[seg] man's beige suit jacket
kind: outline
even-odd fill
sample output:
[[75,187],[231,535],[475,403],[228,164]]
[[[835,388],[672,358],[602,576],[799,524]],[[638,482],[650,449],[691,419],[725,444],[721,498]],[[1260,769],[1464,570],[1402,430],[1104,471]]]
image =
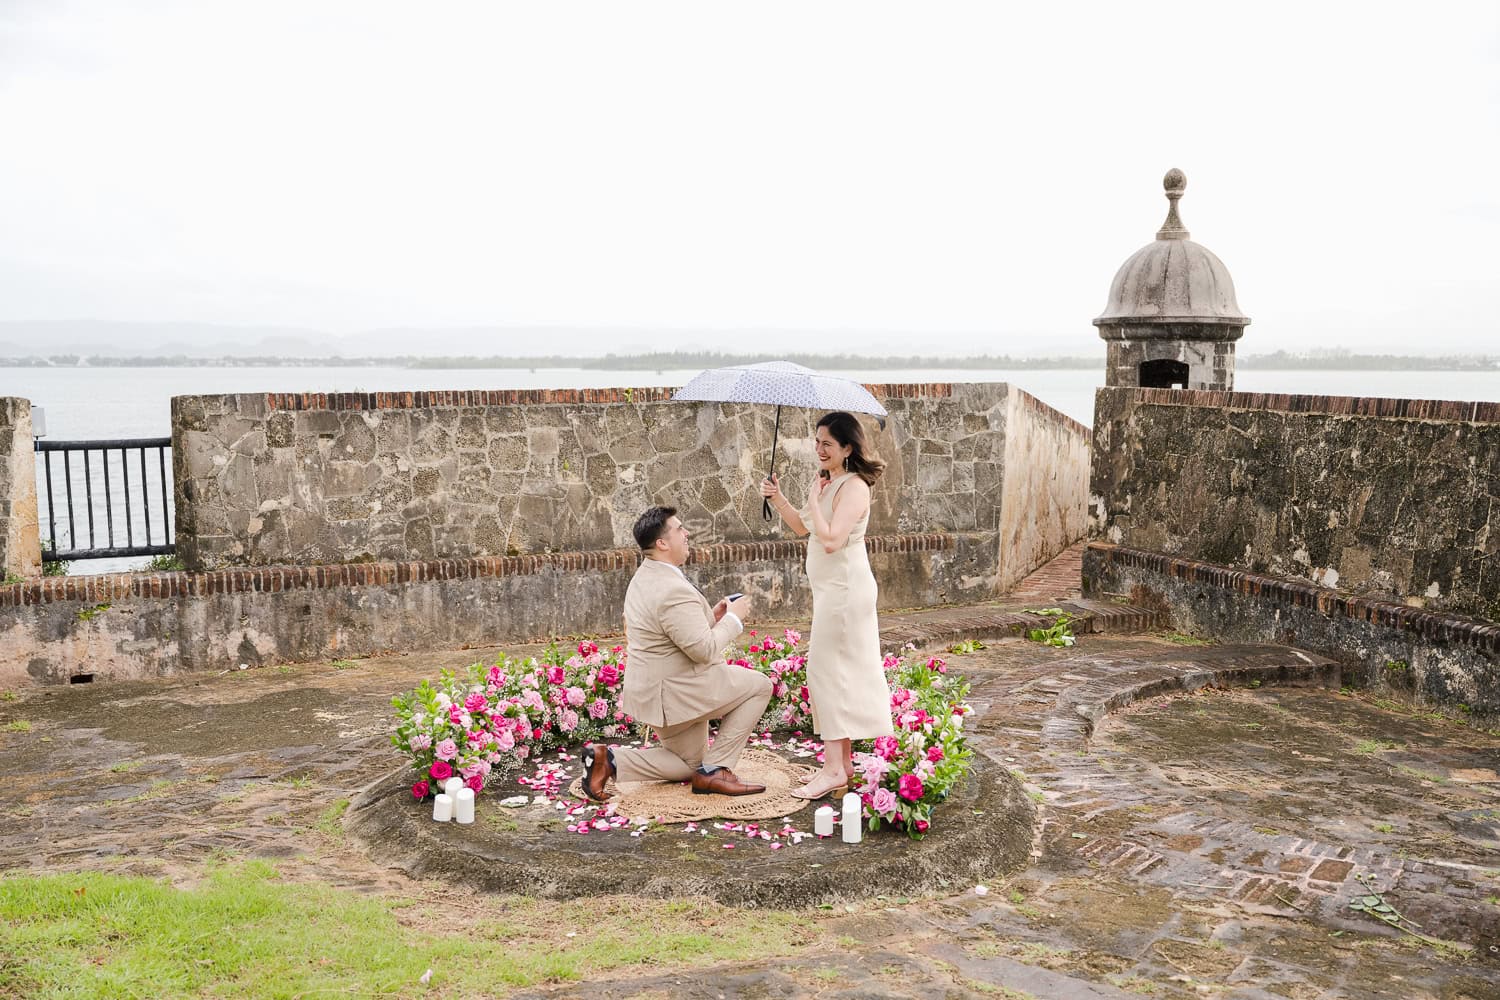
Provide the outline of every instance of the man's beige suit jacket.
[[723,664],[726,647],[743,628],[727,615],[716,625],[709,601],[672,564],[644,558],[628,587],[623,610],[627,632],[627,664],[620,702],[622,710],[640,722],[659,728],[700,720],[724,705],[727,693],[711,667]]

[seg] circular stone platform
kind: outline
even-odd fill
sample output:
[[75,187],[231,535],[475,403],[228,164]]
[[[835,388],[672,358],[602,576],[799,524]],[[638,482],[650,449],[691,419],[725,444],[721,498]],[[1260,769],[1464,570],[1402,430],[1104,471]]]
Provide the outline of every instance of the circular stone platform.
[[[906,896],[972,886],[1020,869],[1027,863],[1036,819],[1035,805],[1007,770],[977,753],[970,774],[935,814],[933,832],[919,842],[888,828],[866,836],[861,844],[809,837],[774,851],[768,843],[714,828],[712,821],[699,822],[697,831],[686,832],[686,823],[656,826],[635,837],[626,828],[581,836],[567,832],[567,815],[546,802],[508,809],[498,803],[513,792],[508,787],[480,797],[473,825],[439,824],[431,820],[431,803],[411,799],[409,769],[402,768],[372,783],[355,796],[345,816],[345,827],[376,861],[396,867],[414,878],[443,878],[488,890],[557,898],[624,893],[653,897],[692,896],[734,905],[799,907],[881,895]],[[787,815],[798,830],[812,831],[812,806]],[[780,816],[760,825],[775,830],[783,826]]]

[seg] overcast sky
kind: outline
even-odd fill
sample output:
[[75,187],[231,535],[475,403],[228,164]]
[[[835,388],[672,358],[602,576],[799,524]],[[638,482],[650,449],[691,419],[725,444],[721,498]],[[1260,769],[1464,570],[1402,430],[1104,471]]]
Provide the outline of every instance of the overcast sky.
[[[438,4],[0,0],[0,320],[94,319],[280,325],[348,332],[379,326],[550,325],[664,328],[664,343],[698,346],[703,329],[829,330],[797,339],[804,348],[1079,354],[1100,350],[1094,327],[1116,267],[1154,235],[1166,212],[1160,177],[1172,165],[1186,171],[1185,225],[1229,266],[1251,325],[1242,352],[1340,346],[1360,350],[1500,353],[1500,3],[1225,4],[775,3]],[[756,346],[738,333],[725,346]]]

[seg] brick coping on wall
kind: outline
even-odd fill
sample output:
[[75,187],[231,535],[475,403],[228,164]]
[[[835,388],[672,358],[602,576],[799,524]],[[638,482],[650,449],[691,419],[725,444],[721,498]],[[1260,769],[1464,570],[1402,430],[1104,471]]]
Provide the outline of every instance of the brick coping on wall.
[[1077,434],[1086,437],[1092,434],[1091,428],[1042,401],[1030,393],[1013,385],[1012,390],[1017,393],[1023,406],[1062,425]]
[[[0,608],[66,602],[105,602],[127,598],[169,598],[234,593],[377,586],[458,579],[516,577],[555,571],[610,571],[634,569],[640,560],[638,549],[623,548],[601,550],[439,560],[235,568],[201,572],[144,572],[55,577],[0,586]],[[694,565],[802,559],[806,545],[804,541],[777,540],[751,543],[723,543],[694,549],[689,563]],[[991,540],[989,533],[918,533],[868,536],[865,547],[873,554],[953,551],[962,537]]]
[[1142,569],[1191,583],[1200,583],[1265,601],[1312,609],[1330,617],[1341,617],[1415,633],[1428,639],[1469,644],[1500,653],[1500,624],[1446,612],[1426,610],[1391,601],[1359,596],[1307,583],[1245,571],[1160,553],[1092,541],[1087,547],[1088,552],[1101,556],[1110,563]]
[[1500,423],[1500,401],[1465,401],[1237,392],[1210,390],[1175,390],[1171,389],[1106,387],[1135,393],[1137,402],[1149,405],[1185,406],[1280,411],[1279,412],[1438,420],[1454,420],[1479,423]]
[[[672,387],[607,387],[587,388],[480,390],[441,390],[394,392],[294,393],[268,393],[263,396],[269,411],[332,410],[336,411],[401,409],[435,407],[469,407],[503,405],[629,403],[670,401],[677,390]],[[865,386],[878,398],[947,398],[953,395],[954,383],[872,383]]]

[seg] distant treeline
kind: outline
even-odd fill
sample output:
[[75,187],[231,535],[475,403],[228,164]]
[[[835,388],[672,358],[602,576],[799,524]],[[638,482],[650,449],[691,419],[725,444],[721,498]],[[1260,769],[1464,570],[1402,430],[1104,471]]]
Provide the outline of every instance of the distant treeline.
[[[73,354],[0,358],[0,367],[80,367],[103,368],[177,367],[383,367],[417,369],[570,369],[633,371],[688,370],[781,360],[825,370],[913,370],[932,369],[1053,370],[1102,369],[1104,356],[1017,357],[1006,355],[984,355],[952,358],[925,356],[871,356],[851,354],[736,354],[716,352],[663,352],[646,354],[585,357],[556,355],[538,356],[443,356],[329,357],[231,356],[210,358],[181,355],[124,357],[84,356]],[[1422,356],[1359,354],[1335,349],[1298,354],[1281,351],[1268,354],[1238,356],[1237,365],[1248,369],[1500,371],[1500,357],[1473,355],[1451,356]]]

